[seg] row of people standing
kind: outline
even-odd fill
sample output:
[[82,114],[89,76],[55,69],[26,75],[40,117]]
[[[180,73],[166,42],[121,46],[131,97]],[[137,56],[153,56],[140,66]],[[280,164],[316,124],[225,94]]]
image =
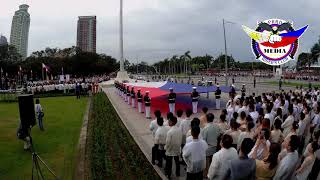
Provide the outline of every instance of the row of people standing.
[[[151,119],[151,99],[149,95],[149,91],[146,91],[144,96],[139,88],[136,93],[134,87],[131,87],[131,90],[129,86],[125,86],[125,84],[115,82],[116,92],[119,96],[122,96],[125,102],[133,108],[136,108],[136,101],[138,106],[138,112],[140,113],[144,113],[145,111],[145,116],[147,119]],[[145,110],[144,112],[142,108],[143,107],[143,103],[144,101]]]

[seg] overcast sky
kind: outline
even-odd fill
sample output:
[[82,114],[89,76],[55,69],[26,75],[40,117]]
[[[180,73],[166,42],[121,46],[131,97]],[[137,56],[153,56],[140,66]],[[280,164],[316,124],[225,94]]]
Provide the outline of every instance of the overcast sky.
[[[215,57],[224,52],[222,21],[223,18],[236,24],[226,24],[228,54],[234,56],[237,60],[244,61],[253,60],[250,44],[250,39],[241,29],[242,24],[252,28],[260,21],[271,18],[279,18],[293,21],[294,28],[300,28],[309,23],[309,28],[300,40],[300,45],[298,53],[302,51],[308,51],[320,34],[319,28],[320,20],[320,0],[270,0],[266,1],[248,0],[132,0],[124,0],[124,45],[125,57],[134,62],[143,60],[149,63],[177,54],[182,54],[189,49],[192,56],[209,54]],[[97,53],[104,53],[119,58],[119,52],[119,22],[119,0],[0,0],[0,33],[6,36],[9,41],[12,17],[20,4],[26,3],[30,6],[29,11],[31,18],[28,53],[50,47],[56,47],[63,48],[72,46],[76,44],[77,21],[78,16],[97,15]]]

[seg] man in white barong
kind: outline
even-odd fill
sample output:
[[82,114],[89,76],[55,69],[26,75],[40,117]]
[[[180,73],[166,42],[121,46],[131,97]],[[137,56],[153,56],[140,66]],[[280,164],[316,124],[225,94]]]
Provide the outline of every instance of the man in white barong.
[[232,137],[230,135],[226,134],[222,136],[222,139],[220,144],[222,148],[222,149],[213,155],[211,164],[209,170],[208,175],[207,175],[209,179],[220,180],[222,180],[226,178],[227,174],[227,170],[229,167],[230,161],[238,158],[237,150],[236,149],[232,147],[233,141]]
[[202,180],[203,178],[203,170],[205,169],[206,165],[206,158],[205,154],[208,147],[207,143],[203,140],[198,138],[198,137],[200,133],[200,127],[196,126],[194,126],[191,130],[191,132],[193,139],[191,143],[186,144],[184,148],[183,149],[183,158],[186,163],[187,167],[187,180]]
[[274,177],[273,180],[289,180],[294,178],[294,174],[297,164],[299,161],[299,156],[297,151],[296,151],[299,145],[299,140],[297,136],[296,135],[292,135],[290,138],[290,141],[287,143],[285,143],[285,147],[287,151],[287,155],[280,161],[278,168]]

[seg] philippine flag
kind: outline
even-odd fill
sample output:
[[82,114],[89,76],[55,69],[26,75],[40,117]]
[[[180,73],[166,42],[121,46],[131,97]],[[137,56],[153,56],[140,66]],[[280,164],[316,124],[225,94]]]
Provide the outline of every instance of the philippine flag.
[[280,42],[276,42],[272,43],[268,42],[260,43],[265,46],[274,48],[283,47],[293,43],[303,34],[308,27],[308,25],[307,25],[302,28],[296,31],[294,31],[286,33],[279,34],[282,38]]

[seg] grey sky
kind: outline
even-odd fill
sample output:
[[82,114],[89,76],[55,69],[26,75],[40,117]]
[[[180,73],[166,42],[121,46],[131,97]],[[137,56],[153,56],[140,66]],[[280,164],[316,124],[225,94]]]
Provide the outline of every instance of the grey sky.
[[[125,57],[134,62],[136,58],[152,63],[157,60],[177,54],[182,54],[189,49],[192,56],[209,54],[215,56],[223,52],[224,45],[223,40],[222,17],[237,24],[226,24],[228,45],[228,55],[232,54],[237,60],[246,61],[253,59],[250,46],[250,40],[241,28],[242,24],[255,29],[257,21],[273,18],[280,18],[293,21],[295,28],[299,28],[309,23],[309,28],[300,40],[299,52],[308,50],[317,40],[320,34],[319,29],[320,19],[320,0],[270,0],[266,1],[248,0],[132,0],[124,0],[124,43]],[[0,33],[6,36],[9,41],[12,16],[20,4],[26,3],[30,6],[29,11],[31,18],[29,41],[29,53],[49,47],[65,48],[76,44],[77,16],[88,15],[97,15],[97,52],[118,57],[119,0],[4,0],[0,1]]]

